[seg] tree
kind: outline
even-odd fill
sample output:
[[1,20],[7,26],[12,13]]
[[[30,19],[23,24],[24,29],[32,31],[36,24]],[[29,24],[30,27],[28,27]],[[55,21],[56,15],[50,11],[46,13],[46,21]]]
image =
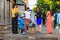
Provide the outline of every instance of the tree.
[[55,10],[59,11],[60,9],[60,0],[37,0],[37,7],[38,5],[41,9],[41,11],[46,13],[46,7],[50,6],[51,11],[52,9],[53,14]]

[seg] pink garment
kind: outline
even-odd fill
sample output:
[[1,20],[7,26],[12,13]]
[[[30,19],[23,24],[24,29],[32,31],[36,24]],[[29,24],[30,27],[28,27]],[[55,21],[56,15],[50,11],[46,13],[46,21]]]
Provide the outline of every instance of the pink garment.
[[51,13],[52,12],[48,11],[46,16],[47,16],[46,24],[48,32],[48,33],[52,33],[52,18]]
[[24,22],[24,28],[25,28],[24,32],[26,32],[27,28],[26,24],[27,26],[27,22],[28,23],[32,20],[29,19],[25,19]]

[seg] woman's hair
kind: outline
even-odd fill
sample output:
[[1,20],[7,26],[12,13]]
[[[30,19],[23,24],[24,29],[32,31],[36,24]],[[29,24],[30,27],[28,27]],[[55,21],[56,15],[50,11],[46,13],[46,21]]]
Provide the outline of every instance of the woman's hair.
[[40,13],[40,10],[41,12],[40,7],[36,7],[36,12],[36,14],[38,10],[37,9],[38,8]]
[[12,8],[14,8],[16,5],[17,4],[13,4]]
[[50,7],[47,7],[48,12],[50,9]]
[[28,6],[26,9],[30,9]]
[[51,10],[50,9],[50,7],[47,7],[47,11],[50,11],[51,14],[52,17],[53,15],[53,14]]

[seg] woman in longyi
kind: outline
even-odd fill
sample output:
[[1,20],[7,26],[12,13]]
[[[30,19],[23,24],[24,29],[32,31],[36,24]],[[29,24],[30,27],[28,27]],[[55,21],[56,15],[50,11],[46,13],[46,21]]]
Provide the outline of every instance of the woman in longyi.
[[46,16],[47,16],[46,20],[46,24],[47,28],[49,34],[52,34],[52,17],[51,13],[50,8],[47,8],[47,12],[48,11]]

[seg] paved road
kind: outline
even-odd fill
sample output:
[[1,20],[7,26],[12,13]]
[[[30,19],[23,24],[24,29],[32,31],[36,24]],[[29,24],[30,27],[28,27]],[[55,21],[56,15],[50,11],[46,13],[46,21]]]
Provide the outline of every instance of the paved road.
[[[48,34],[47,32],[47,28],[44,26],[42,26],[42,31],[43,32],[39,33],[36,31],[35,37],[38,38],[42,39],[43,37],[43,39],[46,38],[47,39],[48,38],[52,39],[52,38],[56,39],[55,38],[60,40],[60,35],[58,31],[59,30],[53,29],[53,34]],[[11,28],[7,28],[9,29],[2,31],[6,33],[4,36],[4,40],[28,40],[29,35],[25,35],[17,34],[12,34]],[[37,30],[37,27],[36,28]]]

